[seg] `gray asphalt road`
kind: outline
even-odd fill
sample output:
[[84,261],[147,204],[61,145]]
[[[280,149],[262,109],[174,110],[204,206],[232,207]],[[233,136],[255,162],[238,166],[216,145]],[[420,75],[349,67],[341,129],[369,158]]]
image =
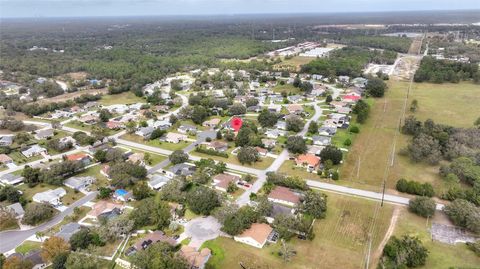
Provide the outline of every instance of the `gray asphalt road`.
[[81,206],[95,198],[98,193],[94,192],[83,197],[75,202],[71,205],[64,211],[58,214],[51,220],[38,226],[28,230],[16,231],[6,231],[0,233],[0,254],[11,250],[15,248],[28,238],[32,236],[37,232],[43,232],[54,226],[62,221],[64,217],[72,213],[74,208]]

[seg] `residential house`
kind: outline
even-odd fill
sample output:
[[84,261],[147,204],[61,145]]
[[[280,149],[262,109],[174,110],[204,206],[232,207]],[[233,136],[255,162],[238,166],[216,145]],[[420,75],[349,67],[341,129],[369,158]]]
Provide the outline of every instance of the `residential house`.
[[288,101],[292,103],[297,103],[302,101],[303,99],[303,97],[299,95],[291,95],[287,97]]
[[13,136],[0,136],[0,146],[8,146],[12,145],[13,141]]
[[364,88],[365,88],[368,82],[368,79],[362,77],[358,77],[353,79],[352,78],[352,83],[355,87]]
[[279,130],[286,130],[286,122],[284,121],[279,121],[275,124],[275,128]]
[[270,149],[274,148],[276,145],[276,140],[270,139],[262,139],[261,141],[265,148]]
[[166,105],[157,105],[152,108],[153,111],[161,113],[167,113],[169,111],[170,107]]
[[154,232],[146,234],[145,236],[137,240],[131,248],[127,249],[126,254],[128,256],[132,255],[138,251],[144,250],[146,249],[151,245],[158,242],[164,242],[172,246],[176,246],[178,244],[177,243],[174,239],[170,237],[165,235],[164,232],[160,231],[154,231]]
[[109,175],[110,167],[107,163],[106,165],[103,165],[100,171],[100,173],[108,179],[110,177]]
[[331,136],[335,135],[337,131],[337,127],[335,126],[323,126],[319,128],[319,134],[323,136]]
[[47,267],[47,263],[45,262],[41,256],[41,250],[33,250],[27,253],[23,256],[23,260],[27,261],[31,264],[33,265],[32,269],[42,269]]
[[295,210],[294,208],[289,207],[282,205],[274,203],[272,205],[272,209],[266,217],[265,215],[265,219],[266,219],[268,223],[272,224],[277,216],[282,215],[290,216],[294,216]]
[[190,176],[196,171],[196,167],[193,165],[185,163],[180,163],[182,164],[177,164],[169,168],[168,171],[165,171],[168,177],[172,178],[175,176]]
[[5,154],[0,154],[0,164],[9,164],[13,163],[13,159],[7,155]]
[[153,190],[158,190],[160,189],[171,180],[171,179],[165,176],[157,174],[155,174],[151,176],[151,177],[148,181],[148,186]]
[[312,136],[312,140],[314,145],[325,146],[330,145],[331,143],[331,137],[329,136],[318,135],[316,136]]
[[263,223],[253,223],[250,228],[246,230],[240,235],[234,236],[234,240],[257,248],[262,248],[266,244],[274,230],[267,224]]
[[60,138],[58,142],[61,146],[65,147],[70,143],[72,146],[76,144],[76,140],[72,137],[71,136],[68,136]]
[[228,148],[228,143],[219,140],[215,140],[208,143],[206,145],[206,149],[214,150],[220,152],[225,152]]
[[213,184],[215,188],[216,189],[225,192],[227,192],[229,184],[232,183],[236,185],[240,179],[240,176],[235,175],[231,174],[223,173],[222,174],[218,174],[213,177]]
[[338,113],[343,114],[347,114],[351,113],[352,109],[349,107],[335,107],[335,111]]
[[134,153],[129,156],[128,157],[128,162],[135,164],[142,165],[142,166],[145,165],[145,160],[144,162],[145,154],[143,153]]
[[183,134],[196,133],[197,131],[197,127],[192,125],[184,124],[182,125],[180,125],[177,129],[177,131]]
[[318,157],[312,154],[307,154],[302,154],[298,156],[297,157],[295,160],[297,166],[307,168],[305,169],[309,172],[313,172],[317,170],[320,166],[320,157]]
[[54,130],[52,129],[41,129],[43,130],[39,130],[34,134],[35,139],[40,140],[50,138],[54,136]]
[[342,101],[348,103],[354,103],[361,99],[361,96],[359,96],[352,94],[348,94],[350,95],[346,95],[342,97]]
[[20,219],[23,218],[24,212],[24,210],[21,204],[17,202],[17,203],[12,204],[7,206],[7,209],[11,210],[15,215],[16,219]]
[[216,118],[212,118],[212,119],[205,121],[202,123],[202,126],[206,127],[215,128],[220,124],[221,120],[222,119]]
[[280,130],[276,129],[268,129],[265,133],[266,137],[272,139],[276,139],[280,136],[281,136],[285,135],[285,131]]
[[92,218],[97,219],[100,217],[106,216],[110,214],[115,211],[123,211],[124,207],[122,204],[116,203],[111,202],[103,200],[99,201],[93,205],[92,210],[90,210],[87,214],[88,217]]
[[80,162],[85,166],[89,165],[91,163],[91,159],[90,156],[84,153],[78,153],[74,154],[71,154],[66,156],[66,159],[69,161]]
[[87,177],[71,177],[67,179],[64,181],[64,185],[75,190],[87,190],[88,187],[94,183],[95,183],[96,179],[94,177],[90,176],[85,176]]
[[253,112],[258,113],[262,111],[262,107],[258,105],[254,105],[256,106],[251,106],[247,108],[248,113],[249,112]]
[[87,114],[82,116],[78,119],[79,121],[85,124],[94,124],[99,121],[99,116],[98,116],[94,114]]
[[164,140],[165,141],[167,142],[176,144],[187,139],[189,137],[185,136],[187,135],[181,134],[170,132],[165,135]]
[[294,192],[288,188],[281,186],[277,186],[269,193],[268,198],[268,200],[274,203],[277,203],[293,207],[300,203],[300,195]]
[[[271,96],[270,97],[270,102],[273,103],[283,103],[284,97],[280,95],[273,95]],[[274,112],[278,112],[280,111],[276,111]],[[270,111],[270,106],[269,109]]]
[[310,145],[308,145],[307,148],[307,153],[312,154],[316,156],[320,156],[321,151],[325,148],[324,146]]
[[169,121],[170,120],[158,120],[156,121],[151,120],[147,121],[147,124],[152,127],[156,129],[165,130],[169,129],[172,125]]
[[333,102],[329,102],[331,103],[329,104],[331,108],[342,107],[346,107],[347,105],[347,103],[339,101],[331,101]]
[[291,104],[287,106],[287,111],[288,109],[289,114],[293,114],[300,115],[304,110],[302,106],[303,105],[295,104]]
[[350,77],[348,76],[338,76],[337,81],[340,83],[344,84],[348,84],[350,80]]
[[39,203],[48,203],[54,206],[58,206],[62,205],[61,201],[60,201],[62,197],[66,195],[66,190],[60,187],[58,188],[53,190],[49,190],[42,192],[36,193],[32,198],[33,201]]
[[54,235],[63,239],[64,239],[67,243],[72,236],[72,235],[79,231],[81,228],[81,227],[78,223],[74,222],[72,222],[67,224],[66,224],[61,227],[59,232],[58,232]]
[[19,175],[11,174],[5,174],[0,176],[0,182],[6,185],[16,185],[22,183],[24,179],[25,178]]
[[42,153],[45,154],[47,153],[47,151],[46,149],[39,146],[39,145],[36,144],[23,151],[22,152],[23,155],[28,158],[42,154]]
[[255,148],[258,153],[260,157],[266,157],[268,153],[268,150],[257,146],[256,148],[255,146]]
[[118,201],[127,202],[131,200],[132,200],[133,197],[132,193],[127,191],[128,190],[122,189],[116,189],[113,195],[113,199]]
[[111,120],[109,121],[105,124],[107,128],[112,130],[116,130],[120,129],[124,127],[124,124],[121,122]]
[[145,139],[149,139],[151,134],[153,133],[154,129],[154,127],[150,126],[146,126],[148,127],[142,127],[138,129],[135,133],[135,134],[140,136],[144,138]]
[[188,264],[189,268],[190,269],[203,269],[205,268],[206,264],[211,256],[211,250],[207,248],[203,248],[200,250],[196,250],[196,248],[186,245],[182,245],[181,249],[179,251],[180,254],[184,257]]

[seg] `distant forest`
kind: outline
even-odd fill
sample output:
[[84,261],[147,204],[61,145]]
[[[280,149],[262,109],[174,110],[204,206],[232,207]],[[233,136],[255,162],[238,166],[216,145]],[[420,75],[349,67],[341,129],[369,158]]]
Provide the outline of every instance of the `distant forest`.
[[437,60],[432,57],[424,57],[422,60],[419,68],[416,72],[414,78],[414,82],[428,82],[439,83],[448,82],[457,83],[463,80],[467,80],[472,79],[476,82],[480,82],[480,72],[477,63],[465,63],[457,62],[446,60]]

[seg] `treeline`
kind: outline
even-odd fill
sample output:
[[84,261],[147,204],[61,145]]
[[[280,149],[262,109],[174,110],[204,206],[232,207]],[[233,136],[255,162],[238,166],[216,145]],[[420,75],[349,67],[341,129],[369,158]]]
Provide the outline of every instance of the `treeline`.
[[355,47],[345,47],[332,53],[328,58],[321,58],[314,60],[307,64],[302,66],[301,71],[306,73],[315,74],[319,74],[327,77],[347,75],[345,76],[357,77],[362,75],[362,70],[368,63],[387,64],[393,64],[397,56],[396,52],[385,50],[386,51],[374,50],[370,50],[365,48]]
[[414,76],[414,82],[426,82],[441,83],[448,82],[457,83],[461,81],[473,79],[476,83],[480,81],[480,72],[477,64],[469,63],[464,63],[447,60],[438,60],[432,57],[424,57],[422,60],[419,68],[416,72]]
[[407,53],[409,49],[412,42],[411,38],[405,37],[401,37],[379,36],[350,36],[340,35],[336,41],[343,44],[356,46],[369,47],[390,50],[402,53]]

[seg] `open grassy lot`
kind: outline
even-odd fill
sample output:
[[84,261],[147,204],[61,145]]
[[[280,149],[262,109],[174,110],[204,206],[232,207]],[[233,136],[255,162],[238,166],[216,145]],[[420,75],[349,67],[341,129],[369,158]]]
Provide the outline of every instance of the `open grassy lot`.
[[41,155],[33,156],[29,158],[25,157],[21,152],[17,151],[12,151],[8,156],[13,159],[14,163],[18,165],[21,164],[34,161],[39,160],[43,158]]
[[469,82],[463,82],[458,84],[446,83],[442,84],[420,83],[415,83],[410,93],[410,100],[417,99],[419,107],[414,114],[419,120],[433,119],[436,122],[451,125],[457,127],[471,127],[476,119],[480,116],[480,85]]
[[145,140],[141,137],[137,135],[133,134],[126,134],[121,136],[121,138],[127,140],[138,143],[144,144],[149,146],[156,147],[164,149],[173,151],[177,150],[181,150],[193,142],[186,141],[182,141],[176,144],[167,142],[160,141],[159,139],[151,140]]
[[131,148],[133,152],[138,153],[142,153],[146,154],[147,153],[150,155],[151,163],[147,164],[148,165],[155,165],[167,159],[167,156],[165,156],[161,155],[146,151],[135,149]]
[[282,85],[279,84],[273,88],[273,91],[277,93],[282,93],[280,92],[286,91],[288,95],[289,94],[298,94],[300,93],[300,89],[295,87],[291,84],[288,84]]
[[145,101],[143,98],[135,96],[135,94],[129,91],[122,93],[113,95],[107,94],[108,95],[103,95],[101,99],[100,98],[99,103],[103,105],[122,104],[123,104],[144,103]]
[[[242,263],[249,268],[346,268],[365,268],[365,254],[368,248],[368,235],[370,231],[375,235],[372,239],[372,249],[376,248],[382,239],[390,223],[393,207],[389,205],[383,207],[378,212],[375,228],[370,230],[377,202],[351,197],[329,194],[327,217],[322,220],[317,220],[314,225],[315,237],[313,241],[304,241],[297,239],[292,239],[289,243],[298,254],[288,263],[284,263],[277,253],[280,247],[280,243],[267,246],[260,250],[244,244],[236,242],[232,239],[221,237],[203,244],[212,250],[213,256],[209,262],[215,268],[241,268],[238,263]],[[372,261],[372,266],[377,261]]]
[[[431,240],[429,229],[431,225],[430,221],[427,226],[426,219],[413,214],[404,208],[400,213],[397,224],[394,231],[394,235],[398,237],[402,236],[406,234],[418,236],[425,246],[429,251],[429,255],[425,266],[419,268],[425,269],[444,268],[479,268],[480,262],[480,257],[477,256],[462,243],[459,243],[455,245],[450,245]],[[443,217],[441,216],[436,216],[433,221]],[[442,214],[437,211],[437,215]]]
[[[371,109],[370,118],[360,128],[360,133],[356,136],[355,141],[350,149],[340,173],[342,181],[345,185],[362,186],[366,189],[374,187],[379,188],[382,184],[383,178],[386,177],[386,185],[389,192],[394,192],[396,181],[402,177],[406,179],[432,183],[437,192],[441,192],[445,189],[447,184],[438,176],[438,166],[432,166],[421,163],[412,163],[408,157],[399,154],[401,150],[407,146],[410,137],[398,133],[397,140],[395,137],[409,84],[408,82],[388,81],[389,88],[384,98],[376,100]],[[440,101],[430,101],[428,111],[425,101],[423,111],[416,112],[426,118],[434,118],[436,114],[445,109]],[[466,112],[459,102],[454,105],[449,105],[450,119],[442,122],[447,123],[461,117]],[[421,90],[431,84],[417,84],[413,83],[413,93],[407,101],[407,111],[410,103]],[[460,83],[459,87],[467,85],[473,98],[475,92],[470,84]],[[473,122],[474,115],[472,119],[466,120],[463,123]],[[436,98],[436,94],[431,94],[432,99]],[[423,102],[418,98],[420,107]],[[392,163],[392,151],[394,159]],[[388,173],[385,171],[388,166]]]
[[301,65],[307,64],[308,63],[315,59],[314,57],[307,57],[299,56],[295,56],[293,57],[285,60],[285,59],[278,65],[285,66],[291,66],[293,70],[299,70]]

